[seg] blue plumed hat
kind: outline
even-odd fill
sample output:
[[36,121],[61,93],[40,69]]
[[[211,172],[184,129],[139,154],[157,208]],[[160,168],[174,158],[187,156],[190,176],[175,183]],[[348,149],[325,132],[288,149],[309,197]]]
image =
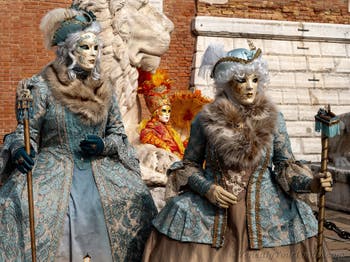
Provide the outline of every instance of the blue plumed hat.
[[60,42],[64,42],[68,36],[70,34],[81,31],[92,25],[92,24],[96,19],[95,15],[90,11],[83,10],[78,8],[78,7],[74,5],[70,8],[59,8],[52,10],[45,15],[42,20],[39,28],[43,31],[45,39],[45,44],[48,49],[54,46],[57,46]]
[[233,75],[237,74],[237,71],[242,71],[244,68],[253,67],[249,65],[254,63],[256,60],[260,59],[262,52],[260,48],[256,49],[252,42],[249,41],[250,49],[240,48],[234,49],[230,51],[226,52],[222,45],[210,45],[206,50],[203,56],[201,65],[199,69],[199,75],[205,78],[206,73],[210,71],[210,77],[214,79],[217,82],[225,83],[231,80]]

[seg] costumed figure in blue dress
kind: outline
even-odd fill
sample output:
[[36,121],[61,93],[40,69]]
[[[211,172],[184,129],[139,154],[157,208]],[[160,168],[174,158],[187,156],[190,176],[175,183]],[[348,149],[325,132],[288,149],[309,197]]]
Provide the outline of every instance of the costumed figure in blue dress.
[[38,74],[21,82],[18,89],[28,88],[33,96],[33,116],[30,120],[30,142],[33,152],[29,155],[24,151],[23,124],[20,120],[16,130],[5,137],[0,168],[4,183],[0,189],[0,261],[31,261],[31,252],[26,178],[23,174],[32,169],[36,245],[37,261],[81,261],[88,254],[94,262],[125,261],[141,261],[144,245],[151,231],[151,221],[157,213],[153,200],[141,177],[138,160],[125,132],[113,88],[107,85],[100,67],[100,58],[102,43],[99,37],[100,27],[92,13],[72,7],[67,9],[61,8],[50,11],[42,20],[41,27],[46,39],[47,46],[56,48],[56,59],[48,65]]
[[[308,168],[296,160],[293,155],[283,116],[265,94],[264,89],[268,81],[267,63],[262,57],[262,52],[250,43],[250,49],[240,48],[227,52],[220,46],[209,46],[203,57],[200,73],[210,72],[217,91],[214,102],[205,106],[192,123],[189,142],[184,155],[183,161],[174,163],[168,171],[167,203],[153,222],[154,228],[146,245],[143,261],[211,261],[315,261],[317,245],[317,222],[309,205],[297,198],[296,194],[318,192],[322,186],[327,191],[332,190],[330,173],[323,180],[313,176]],[[332,258],[324,245],[324,256],[327,261]]]

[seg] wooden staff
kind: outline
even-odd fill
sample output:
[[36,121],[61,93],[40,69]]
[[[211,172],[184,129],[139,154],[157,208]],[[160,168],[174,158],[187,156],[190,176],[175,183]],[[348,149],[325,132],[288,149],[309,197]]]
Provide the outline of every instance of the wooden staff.
[[[30,155],[30,137],[29,120],[31,116],[32,112],[32,104],[33,98],[31,95],[30,90],[26,88],[26,84],[24,81],[20,84],[21,89],[18,96],[17,103],[17,107],[18,119],[23,121],[24,131],[24,137],[25,149],[28,155]],[[32,176],[32,172],[28,170],[27,175],[27,184],[28,198],[29,214],[30,230],[31,244],[32,262],[36,262],[36,243],[35,238],[34,215],[34,206],[33,195]]]
[[[321,141],[322,145],[321,160],[321,173],[324,174],[327,172],[328,156],[328,152],[329,138],[333,137],[340,134],[339,123],[339,118],[335,114],[331,112],[329,104],[327,109],[320,109],[315,117],[316,123],[316,131],[321,132]],[[322,262],[323,258],[323,232],[325,216],[325,191],[322,187],[319,197],[318,227],[317,252],[317,262]]]

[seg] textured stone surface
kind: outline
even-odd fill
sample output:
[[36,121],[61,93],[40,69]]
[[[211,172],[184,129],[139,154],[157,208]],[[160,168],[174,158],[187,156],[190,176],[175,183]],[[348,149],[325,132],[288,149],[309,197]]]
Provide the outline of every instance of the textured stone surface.
[[295,149],[296,158],[313,161],[320,161],[320,135],[314,131],[315,122],[314,117],[320,108],[330,103],[335,114],[350,112],[350,69],[349,64],[350,56],[349,51],[350,25],[345,25],[280,21],[273,21],[219,17],[201,16],[196,18],[192,26],[198,36],[198,41],[201,50],[196,53],[196,62],[193,69],[193,85],[210,96],[215,96],[211,80],[201,78],[196,75],[205,47],[210,43],[223,43],[227,51],[239,47],[244,47],[248,48],[247,39],[252,39],[255,45],[263,50],[263,55],[269,63],[270,77],[270,82],[267,92],[285,115],[287,122],[287,127]]

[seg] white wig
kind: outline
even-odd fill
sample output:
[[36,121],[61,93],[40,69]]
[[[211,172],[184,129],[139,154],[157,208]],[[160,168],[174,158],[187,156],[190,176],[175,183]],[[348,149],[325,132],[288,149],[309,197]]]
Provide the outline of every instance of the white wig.
[[[76,59],[72,52],[76,49],[76,45],[82,34],[89,32],[93,33],[97,36],[101,32],[101,28],[94,14],[90,11],[83,10],[73,6],[70,8],[59,8],[49,11],[43,18],[40,25],[40,28],[44,34],[45,45],[49,50],[57,45],[56,53],[58,62],[62,64],[64,63],[68,68],[68,75],[70,79],[76,79],[76,72],[73,70],[76,64]],[[98,38],[99,48],[99,52],[96,59],[96,64],[92,71],[92,77],[96,80],[100,78],[100,54],[102,46],[102,41]]]
[[244,48],[234,49],[228,52],[224,52],[223,46],[219,45],[209,45],[203,56],[201,65],[199,71],[199,76],[204,77],[210,72],[210,77],[214,79],[217,89],[233,80],[239,80],[250,74],[256,74],[258,80],[258,86],[259,90],[263,90],[267,85],[269,81],[269,78],[267,62],[262,58],[260,49],[253,49],[249,50]]

